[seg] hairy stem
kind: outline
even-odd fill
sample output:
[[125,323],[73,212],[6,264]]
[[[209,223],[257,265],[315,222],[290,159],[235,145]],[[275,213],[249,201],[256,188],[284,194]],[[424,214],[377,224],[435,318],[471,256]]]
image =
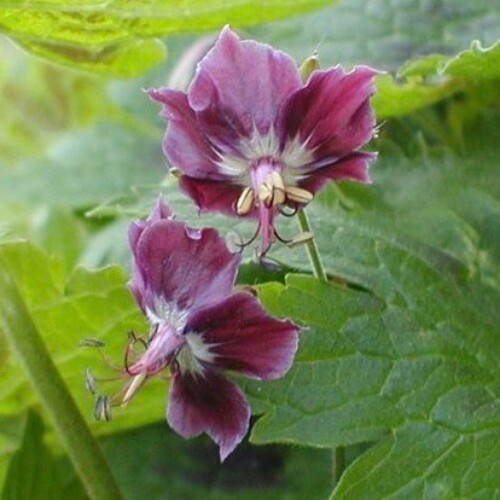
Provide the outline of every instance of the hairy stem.
[[20,360],[34,389],[47,412],[81,480],[90,499],[95,500],[118,500],[123,498],[109,467],[97,442],[92,435],[88,427],[51,358],[41,337],[24,303],[17,287],[6,265],[0,257],[0,333],[4,336]]

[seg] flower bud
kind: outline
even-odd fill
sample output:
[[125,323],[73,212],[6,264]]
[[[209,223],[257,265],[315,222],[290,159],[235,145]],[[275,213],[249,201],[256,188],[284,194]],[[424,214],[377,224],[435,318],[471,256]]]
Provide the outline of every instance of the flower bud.
[[304,60],[300,66],[299,71],[301,78],[304,83],[308,80],[311,74],[316,70],[320,69],[320,65],[319,60],[316,53],[314,53]]

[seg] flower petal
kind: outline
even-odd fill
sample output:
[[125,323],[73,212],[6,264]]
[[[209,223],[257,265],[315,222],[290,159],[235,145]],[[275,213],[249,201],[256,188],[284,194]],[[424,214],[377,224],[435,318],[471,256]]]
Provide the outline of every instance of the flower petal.
[[371,179],[368,172],[371,162],[375,161],[377,157],[377,153],[367,153],[359,152],[350,155],[339,161],[321,168],[317,170],[298,183],[300,187],[312,193],[316,193],[326,184],[330,181],[352,180],[362,183],[371,183]]
[[194,112],[189,105],[187,95],[183,92],[166,88],[151,89],[148,94],[151,98],[164,106],[163,116],[170,121],[164,138],[163,147],[164,152],[172,166],[179,168],[185,174],[201,178],[222,178],[217,165],[218,157],[212,145],[198,123]]
[[[154,208],[146,221],[142,220],[135,221],[130,224],[128,234],[129,245],[134,253],[139,239],[145,229],[153,223],[163,219],[173,219],[174,216],[171,208],[164,200],[162,195],[160,195]],[[129,286],[136,300],[142,309],[145,310],[147,306],[144,301],[143,292],[145,285],[141,274],[137,268],[137,264],[135,262],[135,269],[133,277],[129,284]]]
[[177,372],[174,376],[170,391],[167,415],[168,424],[178,433],[185,438],[193,437],[205,432],[219,445],[221,462],[229,455],[241,441],[247,432],[251,413],[249,405],[243,393],[236,384],[214,371],[207,369],[203,375]]
[[182,223],[169,220],[160,220],[145,228],[133,249],[136,266],[136,272],[131,286],[143,309],[148,308],[154,312],[158,310],[158,300],[170,304],[174,303],[178,311],[192,310],[221,300],[230,294],[234,283],[240,259],[239,255],[233,254],[227,249],[224,241],[214,229],[195,230]]
[[240,292],[209,308],[200,310],[190,318],[185,331],[192,332],[188,338],[188,343],[192,348],[194,356],[198,355],[196,349],[198,343],[191,345],[189,337],[191,335],[201,336],[202,340],[204,360],[213,366],[240,372],[252,378],[265,379],[274,379],[283,376],[291,366],[297,348],[299,327],[290,321],[276,319],[269,316],[257,299],[248,293]]
[[339,67],[324,71],[315,71],[305,86],[293,94],[284,105],[280,118],[278,130],[283,148],[287,142],[298,138],[300,143],[307,143],[307,149],[314,151],[314,157],[318,159],[328,156],[337,159],[359,148],[368,142],[373,136],[375,120],[369,99],[374,92],[373,78],[379,73],[372,68],[361,66],[347,74]]
[[160,195],[155,206],[148,217],[147,221],[141,220],[135,221],[130,225],[128,234],[129,238],[129,244],[132,249],[134,249],[141,234],[148,225],[163,219],[173,219],[173,212],[169,205],[164,200],[162,195]]
[[188,92],[189,102],[207,132],[213,138],[224,138],[225,143],[236,142],[240,136],[250,137],[256,129],[265,135],[275,123],[281,105],[290,94],[302,85],[294,60],[282,52],[274,50],[271,46],[251,41],[241,41],[235,33],[226,26],[221,33],[215,45],[200,62],[197,75]]
[[188,176],[182,176],[180,180],[180,188],[194,200],[201,212],[209,212],[216,211],[228,215],[236,216],[236,204],[242,192],[242,187],[229,183],[202,179],[198,179]]

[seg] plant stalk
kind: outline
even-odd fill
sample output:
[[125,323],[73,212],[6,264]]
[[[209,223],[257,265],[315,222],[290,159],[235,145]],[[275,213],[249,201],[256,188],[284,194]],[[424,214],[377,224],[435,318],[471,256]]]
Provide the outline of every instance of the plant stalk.
[[[314,276],[319,280],[327,282],[328,280],[326,273],[324,269],[316,242],[314,236],[312,239],[306,242],[306,247],[311,266],[312,267]],[[297,213],[297,218],[300,228],[304,232],[309,232],[313,234],[309,221],[308,217],[304,209],[300,209]]]
[[95,500],[119,500],[123,498],[113,475],[99,445],[92,434],[52,360],[42,339],[24,303],[17,286],[6,265],[0,257],[0,332],[6,339],[20,360],[34,389],[47,412],[90,499]]
[[[319,280],[326,282],[328,281],[327,275],[321,260],[319,250],[314,237],[306,243],[306,247],[310,263],[315,277]],[[332,450],[333,474],[335,484],[338,483],[345,469],[345,449],[342,445]],[[298,210],[297,217],[300,228],[303,232],[308,232],[313,234],[308,217],[304,209]]]

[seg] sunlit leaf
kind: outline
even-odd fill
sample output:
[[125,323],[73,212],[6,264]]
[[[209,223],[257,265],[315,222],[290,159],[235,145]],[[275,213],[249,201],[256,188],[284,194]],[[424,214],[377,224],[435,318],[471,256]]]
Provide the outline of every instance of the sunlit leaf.
[[20,5],[9,1],[0,1],[0,32],[10,36],[29,51],[60,63],[116,77],[126,77],[137,76],[161,61],[165,54],[164,46],[153,38],[180,33],[222,28],[225,23],[243,26],[293,15],[326,5],[329,0],[314,0],[230,1],[185,0],[176,2],[162,0],[154,2],[117,0],[110,2],[92,1],[50,2],[31,0]]
[[83,500],[85,497],[81,486],[73,475],[63,475],[59,463],[53,454],[43,442],[44,428],[41,418],[34,411],[29,411],[25,420],[23,437],[20,447],[13,455],[10,462],[1,496],[2,500],[45,500],[49,498],[56,500],[66,498],[71,491],[71,498]]
[[[91,367],[97,377],[112,377],[123,373],[123,355],[129,330],[141,332],[145,329],[144,320],[125,285],[126,275],[117,267],[93,271],[78,269],[66,275],[62,261],[50,258],[40,250],[25,242],[4,244],[0,248],[0,253],[13,275],[36,325],[45,340],[48,349],[83,413],[91,424],[94,401],[93,396],[85,390],[85,370]],[[164,414],[166,391],[165,383],[159,380],[148,385],[146,402],[140,394],[136,403],[120,414],[120,418],[110,423],[92,422],[99,432],[110,433],[127,427],[161,419]],[[35,397],[20,366],[12,353],[4,350],[5,357],[0,367],[0,373],[3,381],[0,393],[0,409],[4,414],[15,412],[35,401]],[[104,362],[96,348],[79,347],[79,342],[88,337],[102,339],[109,350],[109,362]],[[113,385],[105,384],[98,390],[111,395],[123,386],[123,380]]]

